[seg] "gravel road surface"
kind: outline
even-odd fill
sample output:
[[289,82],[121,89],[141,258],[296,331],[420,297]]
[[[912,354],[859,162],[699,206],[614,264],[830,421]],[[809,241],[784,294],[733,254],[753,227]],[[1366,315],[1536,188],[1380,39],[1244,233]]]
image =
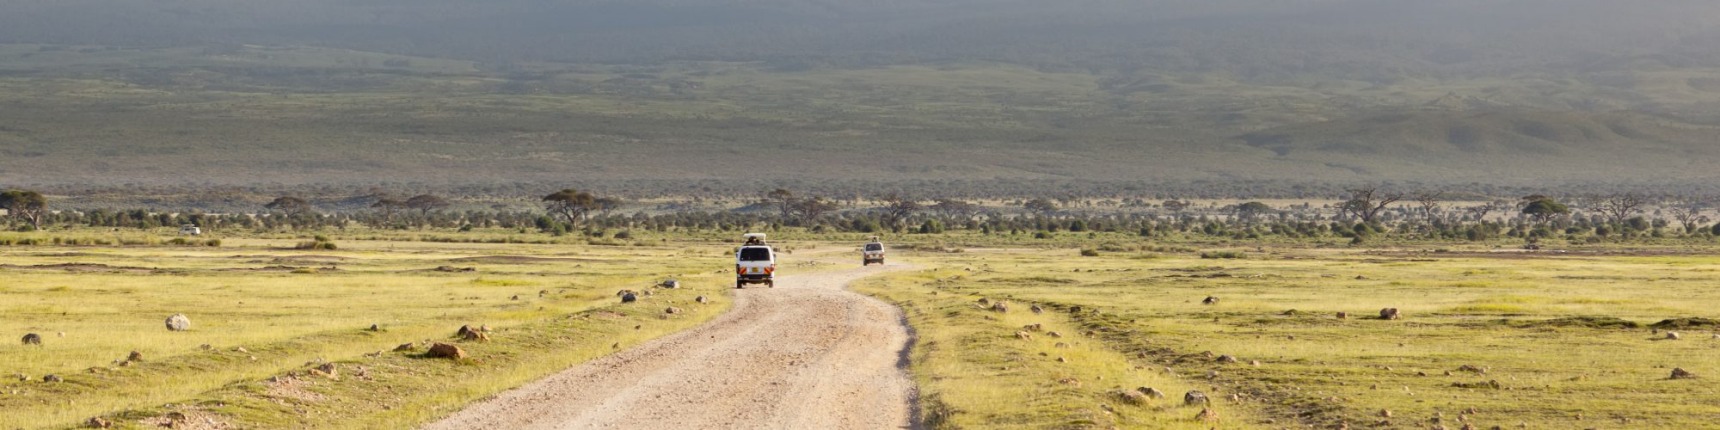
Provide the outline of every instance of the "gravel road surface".
[[872,429],[911,428],[915,390],[905,371],[909,334],[899,308],[844,289],[850,281],[901,267],[873,267],[779,277],[775,289],[756,284],[738,292],[733,310],[710,323],[595,360],[471,406],[424,429],[430,430],[483,429]]

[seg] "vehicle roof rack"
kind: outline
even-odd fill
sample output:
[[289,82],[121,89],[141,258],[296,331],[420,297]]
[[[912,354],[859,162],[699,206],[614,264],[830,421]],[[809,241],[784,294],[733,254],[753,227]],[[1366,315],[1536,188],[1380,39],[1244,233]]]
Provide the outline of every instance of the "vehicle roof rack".
[[766,234],[762,233],[747,233],[742,236],[747,244],[765,244],[766,240]]

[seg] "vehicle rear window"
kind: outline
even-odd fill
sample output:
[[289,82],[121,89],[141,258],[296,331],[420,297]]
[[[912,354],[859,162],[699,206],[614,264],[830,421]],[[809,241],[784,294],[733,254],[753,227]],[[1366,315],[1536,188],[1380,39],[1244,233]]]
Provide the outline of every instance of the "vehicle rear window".
[[866,251],[879,251],[883,249],[882,244],[868,244],[864,247]]
[[740,261],[767,261],[771,260],[771,253],[769,248],[742,248],[740,252]]

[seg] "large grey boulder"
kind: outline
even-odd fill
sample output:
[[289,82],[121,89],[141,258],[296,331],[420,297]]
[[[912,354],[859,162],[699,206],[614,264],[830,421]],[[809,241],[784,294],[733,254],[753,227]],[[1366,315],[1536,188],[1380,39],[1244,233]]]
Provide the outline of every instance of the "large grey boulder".
[[174,314],[165,320],[166,327],[171,331],[185,331],[189,330],[191,323],[188,317],[183,314]]

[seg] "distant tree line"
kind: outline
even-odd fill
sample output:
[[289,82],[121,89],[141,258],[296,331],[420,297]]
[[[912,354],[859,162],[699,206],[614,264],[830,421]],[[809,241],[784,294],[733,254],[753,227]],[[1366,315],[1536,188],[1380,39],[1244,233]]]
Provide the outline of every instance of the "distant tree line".
[[844,201],[779,188],[759,194],[744,205],[720,210],[688,209],[675,203],[645,204],[570,188],[543,195],[533,209],[459,209],[447,198],[425,193],[405,198],[379,196],[359,210],[326,210],[299,196],[279,196],[251,212],[218,214],[137,209],[50,210],[46,196],[36,191],[10,190],[0,194],[0,209],[6,209],[8,229],[29,230],[60,227],[153,228],[197,225],[208,231],[306,231],[358,227],[399,230],[432,229],[505,229],[561,235],[576,233],[597,236],[624,231],[729,231],[796,228],[817,232],[931,234],[955,231],[1047,237],[1059,233],[1126,233],[1148,238],[1202,238],[1248,240],[1268,238],[1338,240],[1361,243],[1380,238],[1449,241],[1485,241],[1511,237],[1532,244],[1552,238],[1587,243],[1648,238],[1711,237],[1720,234],[1720,225],[1713,224],[1711,200],[1661,197],[1632,192],[1578,195],[1563,199],[1535,193],[1515,199],[1472,201],[1443,200],[1447,192],[1430,190],[1407,192],[1376,186],[1351,188],[1346,199],[1333,204],[1300,203],[1275,206],[1257,200],[1228,204],[1187,200],[1036,198],[981,202],[954,198],[919,199],[894,192]]

